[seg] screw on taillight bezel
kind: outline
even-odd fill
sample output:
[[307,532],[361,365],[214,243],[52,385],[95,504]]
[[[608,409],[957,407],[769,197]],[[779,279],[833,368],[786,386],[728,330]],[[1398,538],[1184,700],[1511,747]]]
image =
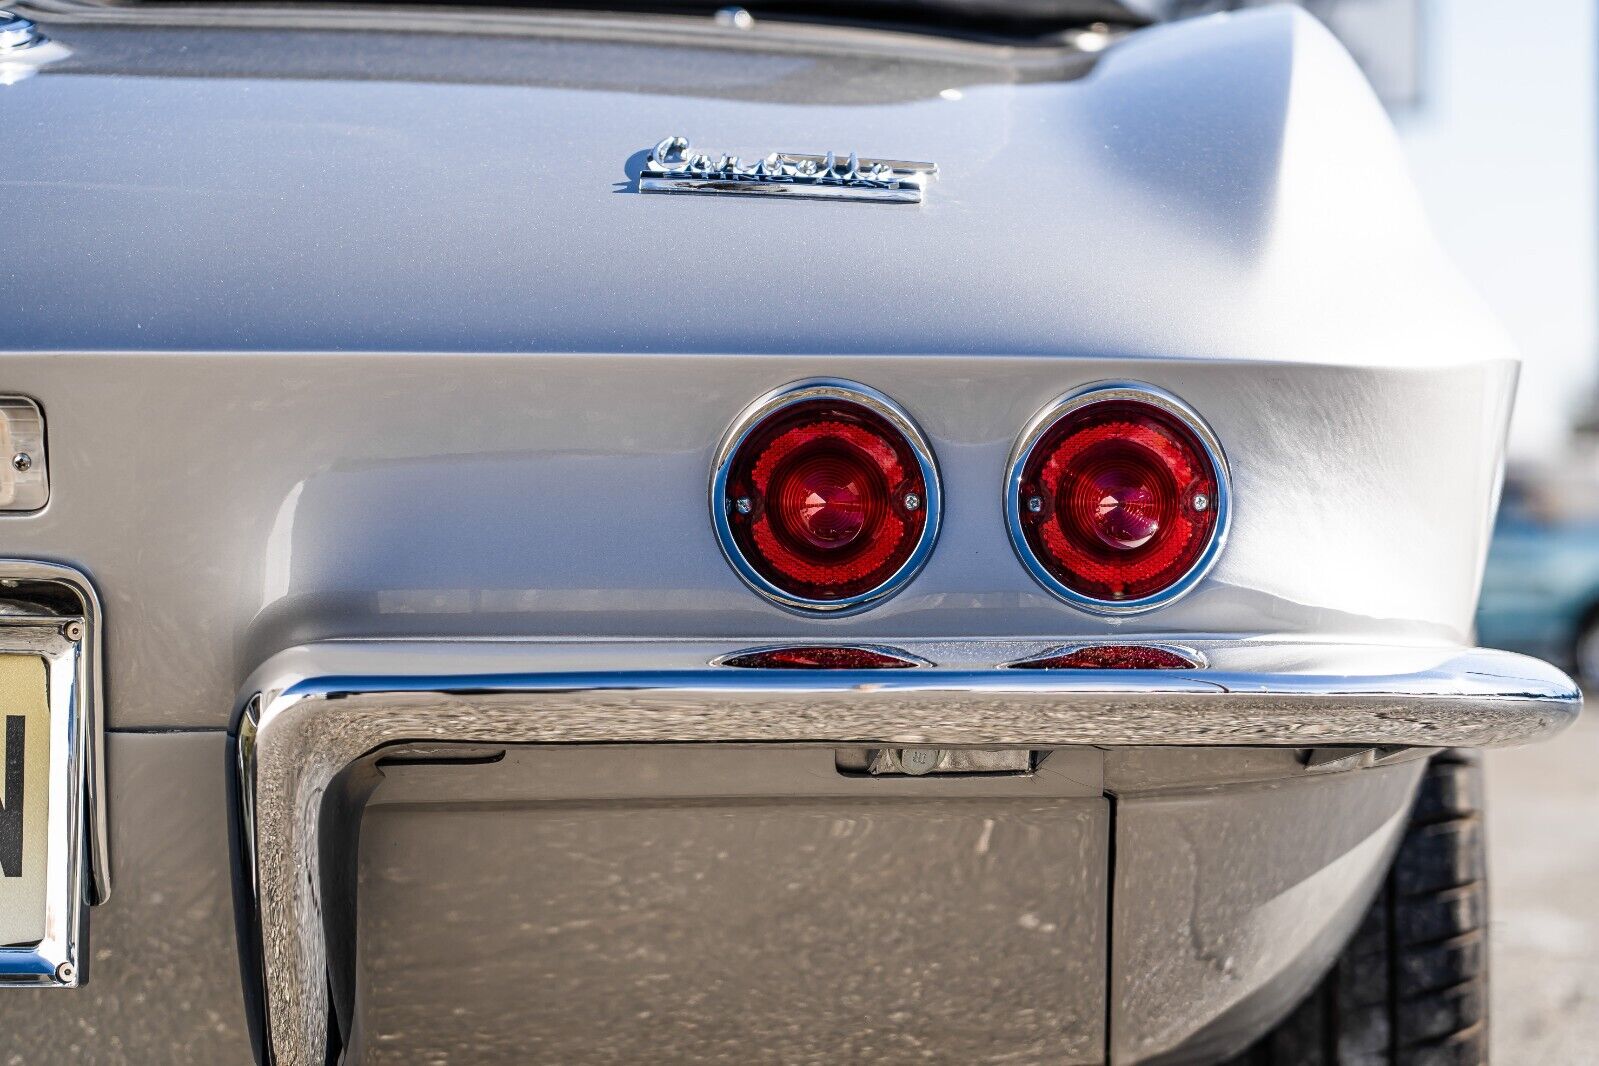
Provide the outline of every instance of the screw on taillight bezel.
[[[900,591],[920,570],[932,552],[941,519],[942,488],[930,445],[910,415],[886,395],[860,383],[840,379],[814,378],[789,384],[760,397],[739,414],[721,441],[714,459],[710,488],[712,521],[721,550],[736,573],[751,588],[778,605],[797,612],[836,615],[863,610]],[[897,433],[908,447],[920,474],[921,489],[912,508],[925,516],[913,548],[901,564],[877,584],[854,595],[822,599],[795,593],[768,579],[746,555],[735,536],[731,523],[733,513],[746,514],[761,507],[745,508],[729,494],[730,476],[741,447],[753,432],[789,408],[819,401],[830,401],[863,409]]]
[[[1042,587],[1071,606],[1098,615],[1124,615],[1140,613],[1170,604],[1192,590],[1211,569],[1225,544],[1231,515],[1230,473],[1225,454],[1214,432],[1191,407],[1166,391],[1141,382],[1111,381],[1089,384],[1064,395],[1040,411],[1022,432],[1013,450],[1004,485],[1003,507],[1013,547],[1022,564]],[[1058,423],[1095,405],[1106,403],[1143,405],[1180,424],[1191,435],[1214,473],[1214,490],[1197,510],[1211,511],[1211,527],[1207,542],[1190,565],[1167,585],[1147,594],[1123,599],[1098,597],[1070,587],[1036,554],[1028,539],[1024,522],[1035,521],[1043,506],[1028,508],[1033,501],[1023,499],[1023,481],[1034,450]]]

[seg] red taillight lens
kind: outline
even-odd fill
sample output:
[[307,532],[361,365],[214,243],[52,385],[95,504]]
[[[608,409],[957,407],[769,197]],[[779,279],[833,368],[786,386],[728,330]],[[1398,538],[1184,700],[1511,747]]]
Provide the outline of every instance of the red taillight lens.
[[922,664],[901,653],[861,646],[814,645],[760,649],[734,654],[720,661],[720,665],[743,668],[843,670],[864,669],[896,669],[913,668]]
[[1202,666],[1198,659],[1164,647],[1145,645],[1092,645],[1005,664],[1010,669],[1084,669],[1119,670],[1152,669],[1156,670],[1195,669]]
[[926,541],[937,493],[920,452],[871,395],[858,402],[834,389],[828,395],[799,397],[754,420],[734,448],[718,478],[732,551],[764,582],[799,606],[845,604],[880,591],[901,572]]
[[1139,398],[1132,388],[1105,388],[1100,400],[1093,391],[1064,406],[1064,413],[1045,426],[1023,458],[1011,490],[1018,495],[1008,504],[1025,551],[1074,599],[1110,605],[1156,597],[1190,576],[1215,542],[1224,505],[1222,473],[1195,426],[1174,400]]

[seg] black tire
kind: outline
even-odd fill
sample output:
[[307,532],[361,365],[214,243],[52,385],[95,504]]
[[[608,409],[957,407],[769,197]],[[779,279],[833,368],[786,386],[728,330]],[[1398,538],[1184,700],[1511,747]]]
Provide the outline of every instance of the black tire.
[[1449,751],[1432,757],[1417,795],[1410,822],[1384,886],[1358,930],[1322,983],[1291,1015],[1248,1050],[1231,1061],[1231,1066],[1477,1066],[1487,1063],[1487,905],[1480,760],[1474,753]]

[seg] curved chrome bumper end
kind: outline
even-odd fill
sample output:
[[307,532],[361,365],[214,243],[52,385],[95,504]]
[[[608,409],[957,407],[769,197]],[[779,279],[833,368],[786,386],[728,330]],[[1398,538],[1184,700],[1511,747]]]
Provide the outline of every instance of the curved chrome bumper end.
[[1040,642],[901,642],[899,649],[938,666],[899,670],[752,670],[710,665],[739,650],[725,643],[608,642],[587,644],[486,642],[338,641],[296,647],[274,657],[251,679],[237,729],[245,882],[253,892],[267,1020],[266,1055],[282,1065],[323,1061],[328,1036],[329,940],[324,904],[323,815],[339,774],[378,749],[399,745],[641,743],[867,745],[1008,748],[1187,746],[1351,748],[1368,763],[1397,748],[1483,747],[1522,743],[1553,735],[1576,719],[1582,696],[1567,676],[1535,659],[1483,649],[1185,640],[1209,666],[1191,670],[1034,670],[1002,668],[1044,650]]

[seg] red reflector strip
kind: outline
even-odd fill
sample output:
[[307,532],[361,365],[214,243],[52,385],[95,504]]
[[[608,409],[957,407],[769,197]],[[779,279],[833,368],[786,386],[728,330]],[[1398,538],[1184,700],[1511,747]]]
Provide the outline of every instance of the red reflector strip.
[[1051,653],[1038,657],[1005,664],[1010,669],[1162,670],[1203,668],[1203,664],[1196,655],[1192,657],[1168,647],[1141,645],[1107,645],[1086,646]]
[[719,665],[742,668],[846,670],[859,669],[901,669],[922,666],[922,662],[898,652],[859,646],[816,645],[759,649],[733,654],[719,661]]

